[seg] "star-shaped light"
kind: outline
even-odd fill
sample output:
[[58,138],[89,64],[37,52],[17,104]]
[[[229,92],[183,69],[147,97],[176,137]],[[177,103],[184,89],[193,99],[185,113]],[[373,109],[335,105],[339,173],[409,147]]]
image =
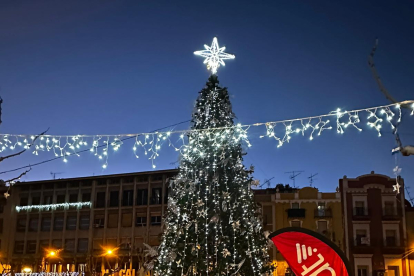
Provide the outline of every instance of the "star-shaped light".
[[219,47],[218,42],[216,37],[214,37],[211,47],[207,45],[204,45],[205,49],[206,50],[195,51],[194,54],[200,56],[205,57],[204,64],[207,64],[207,70],[211,70],[212,74],[216,74],[217,70],[220,66],[221,65],[225,66],[224,60],[230,59],[234,59],[235,57],[234,55],[230,54],[224,52],[225,48],[226,47]]

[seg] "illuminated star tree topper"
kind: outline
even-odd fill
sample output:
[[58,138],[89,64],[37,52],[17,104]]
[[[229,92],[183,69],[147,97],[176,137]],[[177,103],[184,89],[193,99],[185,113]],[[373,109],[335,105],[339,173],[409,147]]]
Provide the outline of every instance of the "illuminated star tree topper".
[[212,75],[217,74],[217,70],[220,66],[221,65],[225,66],[224,60],[230,59],[234,59],[235,55],[230,54],[223,52],[225,51],[225,47],[219,47],[218,42],[216,37],[214,37],[211,47],[207,45],[204,45],[205,49],[206,50],[195,51],[194,54],[200,56],[205,57],[204,64],[207,64],[207,69],[212,71]]

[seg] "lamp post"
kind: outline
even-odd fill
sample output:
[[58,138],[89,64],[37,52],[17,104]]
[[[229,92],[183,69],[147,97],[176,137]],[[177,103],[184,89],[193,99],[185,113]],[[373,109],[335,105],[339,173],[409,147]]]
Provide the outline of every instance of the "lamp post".
[[47,255],[42,258],[42,270],[45,271],[46,271],[46,264],[47,266],[46,260],[53,258],[58,258],[58,254],[60,250],[49,249],[45,251],[48,252],[45,254]]

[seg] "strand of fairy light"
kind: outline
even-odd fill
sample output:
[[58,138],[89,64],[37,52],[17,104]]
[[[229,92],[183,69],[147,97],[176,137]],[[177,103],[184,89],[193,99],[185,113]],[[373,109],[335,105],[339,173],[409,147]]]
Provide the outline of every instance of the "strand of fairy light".
[[[250,127],[266,126],[266,133],[259,138],[267,137],[275,139],[278,143],[278,147],[290,142],[292,135],[297,134],[304,136],[309,132],[309,139],[313,140],[315,135],[320,136],[323,131],[332,129],[329,118],[334,116],[335,120],[337,133],[343,134],[346,128],[352,127],[362,132],[360,115],[367,112],[367,125],[376,130],[379,137],[384,123],[389,125],[393,131],[402,118],[401,105],[408,106],[412,109],[410,115],[414,115],[414,100],[362,109],[347,111],[336,110],[326,114],[316,116],[249,124],[238,124],[234,126],[200,129],[167,131],[129,134],[101,135],[43,135],[34,142],[32,154],[37,155],[41,152],[48,152],[52,151],[55,157],[62,157],[64,162],[68,162],[68,156],[78,156],[82,149],[87,148],[104,163],[101,167],[106,168],[108,164],[109,147],[116,152],[123,144],[123,140],[135,138],[133,149],[136,158],[140,157],[137,151],[142,150],[151,162],[153,167],[156,168],[155,161],[159,156],[161,149],[165,143],[176,151],[183,153],[187,145],[185,137],[191,134],[196,134],[209,137],[213,131],[217,137],[212,140],[219,146],[220,135],[224,136],[232,129],[236,129],[239,134],[238,138],[243,141],[249,146],[251,145],[247,138],[247,133]],[[5,134],[0,134],[0,152],[8,150],[14,151],[20,148],[29,149],[37,135]],[[177,141],[173,143],[172,136],[179,133]],[[282,126],[282,130],[276,130],[278,126]],[[104,145],[99,145],[100,141],[104,141]],[[396,109],[395,113],[392,109]]]

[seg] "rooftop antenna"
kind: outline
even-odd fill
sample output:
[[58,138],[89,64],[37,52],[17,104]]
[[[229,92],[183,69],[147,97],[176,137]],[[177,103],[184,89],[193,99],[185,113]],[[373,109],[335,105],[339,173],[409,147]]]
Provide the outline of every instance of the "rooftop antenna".
[[50,173],[53,177],[54,181],[56,179],[56,175],[59,174],[63,174],[63,172],[50,172]]
[[310,174],[312,175],[307,178],[310,179],[310,186],[312,187],[314,179],[314,177],[318,175],[318,173],[314,174]]
[[271,185],[270,181],[275,177],[272,177],[272,178],[265,180],[262,185],[258,186],[261,188],[266,184],[267,184],[267,188],[270,188],[270,183]]
[[292,171],[288,172],[284,172],[287,173],[291,174],[290,179],[293,180],[293,188],[296,188],[295,182],[295,178],[303,172],[305,171]]

